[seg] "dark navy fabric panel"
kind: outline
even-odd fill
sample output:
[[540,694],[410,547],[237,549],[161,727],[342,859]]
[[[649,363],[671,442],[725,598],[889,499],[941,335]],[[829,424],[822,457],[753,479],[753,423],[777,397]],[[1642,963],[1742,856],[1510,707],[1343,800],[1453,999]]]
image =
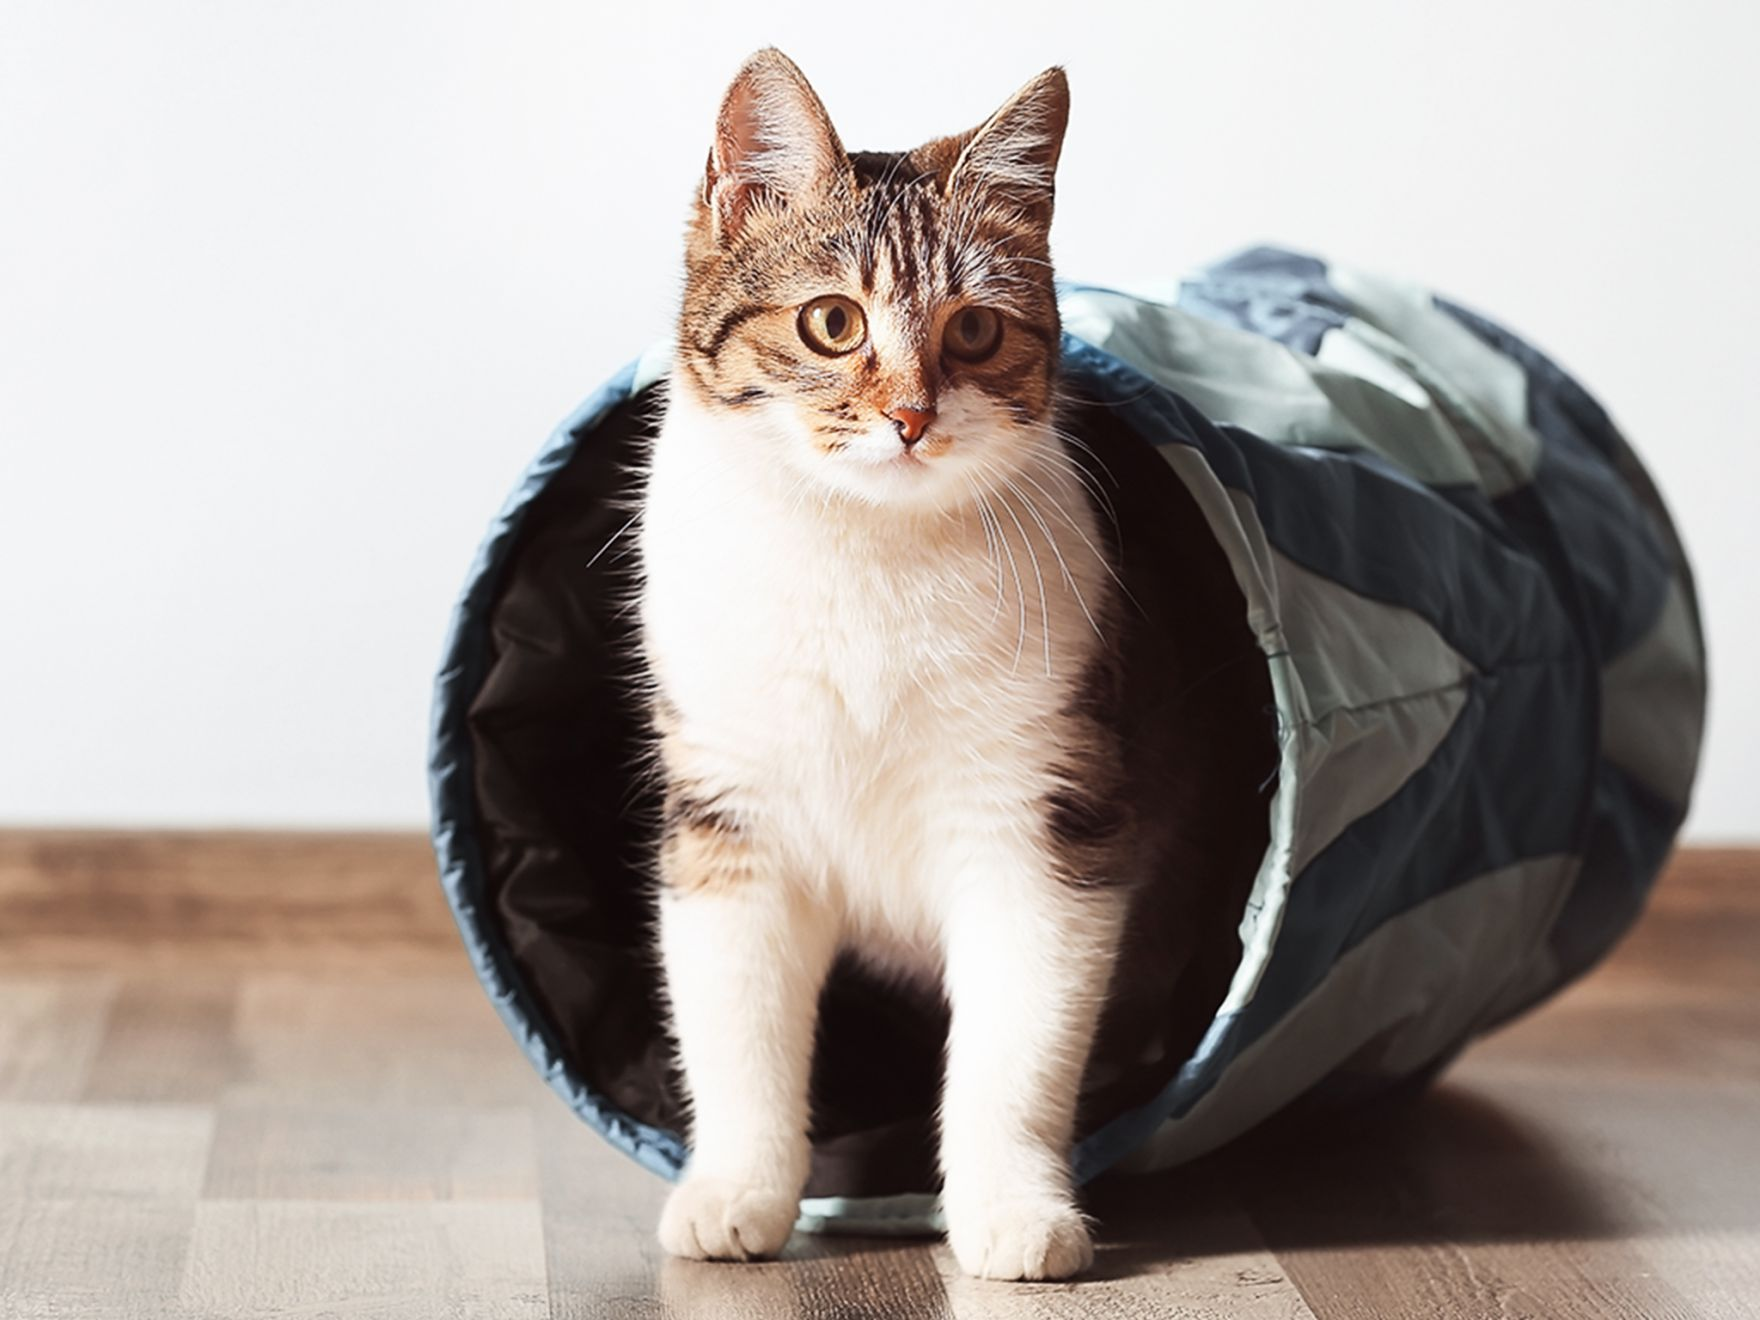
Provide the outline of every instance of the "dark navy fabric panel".
[[[1678,574],[1691,590],[1679,545],[1647,477],[1634,483],[1635,459],[1603,408],[1543,354],[1504,328],[1455,304],[1437,300],[1437,305],[1523,368],[1528,380],[1528,421],[1543,442],[1542,457],[1533,485],[1498,502],[1511,527],[1520,528],[1576,610],[1585,639],[1602,665],[1622,653],[1656,626]],[[1580,850],[1584,864],[1550,937],[1561,984],[1585,972],[1608,951],[1638,918],[1685,815],[1685,804],[1668,803],[1613,764],[1597,759],[1590,818]]]
[[1270,338],[1308,356],[1314,356],[1325,333],[1342,325],[1350,313],[1347,301],[1329,284],[1326,265],[1313,257],[1264,246],[1241,252],[1181,284],[1176,305],[1196,315]]
[[1575,852],[1584,841],[1593,791],[1597,727],[1592,674],[1582,664],[1544,663],[1520,666],[1473,680],[1466,706],[1430,760],[1389,800],[1353,824],[1304,869],[1291,888],[1276,946],[1254,1001],[1243,1010],[1237,1029],[1239,1047],[1250,1044],[1320,983],[1334,964],[1387,921],[1462,883],[1531,858]]
[[[1660,615],[1675,573],[1675,552],[1663,539],[1653,511],[1646,509],[1619,467],[1626,445],[1603,408],[1543,354],[1500,326],[1454,304],[1438,299],[1437,306],[1458,320],[1483,341],[1520,365],[1527,377],[1528,422],[1542,440],[1542,462],[1534,483],[1553,523],[1564,558],[1561,566],[1576,579],[1590,638],[1604,660],[1617,656],[1647,633]],[[1505,510],[1513,523],[1531,521],[1518,507]]]
[[1543,508],[1551,535],[1533,535],[1530,543],[1538,559],[1546,564],[1562,594],[1574,593],[1581,611],[1585,639],[1604,662],[1621,653],[1653,629],[1665,603],[1674,573],[1646,518],[1617,472],[1581,440],[1545,440],[1533,483],[1498,502],[1509,525],[1534,530],[1533,509]]
[[1555,925],[1550,942],[1558,963],[1561,984],[1582,974],[1602,958],[1639,917],[1684,818],[1684,807],[1661,798],[1611,762],[1598,762],[1591,823],[1582,852],[1582,873]]
[[1438,297],[1432,299],[1435,306],[1460,322],[1487,344],[1521,367],[1529,382],[1529,422],[1542,437],[1578,436],[1588,441],[1607,459],[1613,459],[1623,443],[1607,412],[1582,386],[1537,349],[1502,326],[1452,301]]

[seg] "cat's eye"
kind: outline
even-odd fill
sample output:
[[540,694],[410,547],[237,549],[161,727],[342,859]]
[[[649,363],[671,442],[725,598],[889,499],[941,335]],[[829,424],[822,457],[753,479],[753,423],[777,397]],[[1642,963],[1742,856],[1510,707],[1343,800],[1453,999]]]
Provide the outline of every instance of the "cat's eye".
[[948,322],[944,331],[943,340],[945,351],[954,358],[968,362],[979,362],[991,356],[999,346],[1002,336],[1002,321],[998,313],[987,307],[968,306],[956,312]]
[[850,299],[837,295],[827,295],[812,300],[802,307],[798,320],[799,333],[807,346],[819,353],[832,356],[841,356],[859,347],[866,337],[865,316],[860,306]]

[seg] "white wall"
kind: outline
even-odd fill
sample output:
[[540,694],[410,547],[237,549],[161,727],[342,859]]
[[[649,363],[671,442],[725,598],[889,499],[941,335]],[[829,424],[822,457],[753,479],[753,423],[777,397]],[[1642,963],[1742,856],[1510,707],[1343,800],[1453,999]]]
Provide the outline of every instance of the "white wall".
[[0,820],[12,822],[412,825],[421,822],[428,685],[448,610],[481,530],[549,427],[604,376],[667,328],[682,217],[721,88],[745,52],[776,41],[805,66],[852,146],[900,146],[975,122],[1031,73],[1066,63],[1076,106],[1061,181],[1056,253],[1064,273],[1095,281],[1171,273],[1251,240],[1273,239],[1426,281],[1496,315],[1551,350],[1606,400],[1652,462],[1698,556],[1719,681],[1695,835],[1759,838],[1760,608],[1755,586],[1760,425],[1751,327],[1760,301],[1753,58],[1760,12],[1744,0],[1656,3],[1290,4],[888,4],[728,5],[708,16],[675,3],[113,3],[7,0],[0,21]]

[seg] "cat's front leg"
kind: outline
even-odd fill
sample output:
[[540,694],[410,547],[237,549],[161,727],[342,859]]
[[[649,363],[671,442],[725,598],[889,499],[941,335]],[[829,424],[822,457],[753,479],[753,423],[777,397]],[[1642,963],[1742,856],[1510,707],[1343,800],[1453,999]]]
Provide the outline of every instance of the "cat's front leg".
[[826,908],[802,891],[744,827],[712,811],[673,821],[661,858],[660,938],[673,1021],[692,1104],[692,1151],[683,1180],[666,1202],[658,1228],[662,1247],[680,1257],[741,1260],[776,1254],[791,1234],[808,1168],[808,1091],[819,993],[835,950],[837,930]]
[[1090,1265],[1094,1252],[1087,1225],[1076,1206],[1068,1156],[1080,1084],[1110,978],[1126,899],[1119,890],[1075,888],[1042,859],[1000,855],[981,861],[961,886],[948,916],[946,982],[952,1013],[942,1124],[943,1203],[951,1247],[963,1270],[976,1276],[1001,1279],[1061,1279]]

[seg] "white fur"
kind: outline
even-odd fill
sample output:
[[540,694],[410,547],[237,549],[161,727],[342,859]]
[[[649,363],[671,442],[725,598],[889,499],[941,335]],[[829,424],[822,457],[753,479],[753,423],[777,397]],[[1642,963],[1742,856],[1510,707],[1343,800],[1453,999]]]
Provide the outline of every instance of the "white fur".
[[1092,1258],[1086,1229],[1074,1209],[1066,1158],[1075,1098],[1110,969],[1122,901],[1112,890],[1082,891],[1054,877],[1041,802],[1071,744],[1067,700],[1100,642],[1088,613],[1105,597],[1109,571],[1080,478],[1050,431],[1020,426],[983,395],[958,388],[944,395],[925,458],[909,458],[892,427],[881,421],[839,453],[821,453],[786,404],[746,421],[708,412],[688,389],[676,388],[653,457],[641,529],[644,636],[657,683],[681,717],[676,749],[693,777],[763,850],[763,874],[726,886],[662,890],[662,952],[694,1115],[692,1165],[661,1221],[662,1243],[679,1255],[741,1258],[775,1251],[788,1236],[807,1169],[806,1098],[818,990],[836,949],[848,948],[882,968],[944,984],[953,1016],[941,1146],[951,1244],[968,1272],[1006,1278],[1065,1277]]

